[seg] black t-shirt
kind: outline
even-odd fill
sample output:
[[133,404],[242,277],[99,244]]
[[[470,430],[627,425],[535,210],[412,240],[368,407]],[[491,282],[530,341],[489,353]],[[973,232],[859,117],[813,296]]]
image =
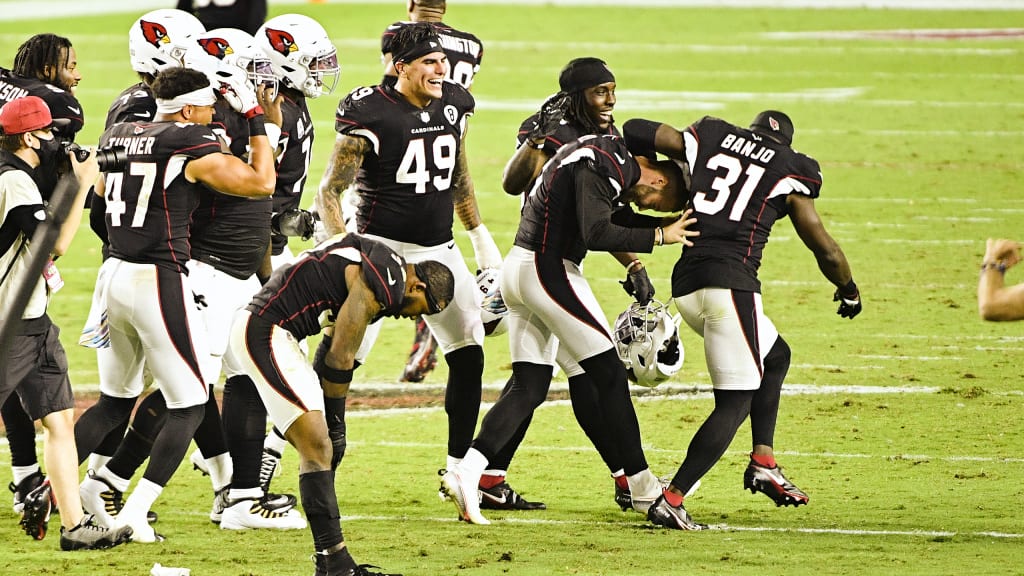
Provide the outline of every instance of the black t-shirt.
[[566,259],[579,264],[589,250],[635,252],[651,252],[655,236],[651,231],[638,229],[658,226],[656,219],[636,214],[622,202],[623,194],[637,182],[640,176],[639,166],[619,137],[588,135],[562,146],[556,155],[546,163],[539,180],[526,198],[514,245],[531,250],[546,258]]
[[697,221],[693,228],[701,233],[693,241],[694,245],[685,249],[672,272],[673,297],[684,295],[704,287],[715,287],[760,292],[760,283],[757,276],[763,250],[775,221],[787,215],[787,195],[795,193],[817,198],[822,182],[819,165],[814,159],[768,138],[713,117],[705,117],[683,131],[686,158],[691,174],[691,201]]
[[177,272],[186,273],[185,263],[190,257],[189,237],[192,214],[206,189],[200,184],[188,182],[183,174],[188,161],[210,154],[221,153],[220,141],[208,126],[163,122],[159,123],[118,123],[101,135],[100,146],[118,145],[126,148],[127,164],[123,172],[105,172],[106,223],[111,256],[134,263],[152,263]]
[[358,193],[357,225],[359,232],[426,246],[439,245],[452,239],[453,209],[452,178],[462,137],[475,105],[473,97],[462,86],[444,81],[442,98],[432,102],[422,109],[414,106],[392,88],[383,86],[357,88],[342,101],[337,110],[335,126],[337,133],[368,138],[373,150],[365,156],[356,178]]
[[319,333],[324,327],[333,325],[338,312],[349,294],[345,279],[345,269],[351,265],[359,265],[365,280],[381,307],[378,317],[398,315],[402,308],[406,278],[406,262],[385,244],[353,234],[335,237],[310,250],[302,252],[294,263],[279,267],[247,307],[252,314],[284,328],[300,340]]

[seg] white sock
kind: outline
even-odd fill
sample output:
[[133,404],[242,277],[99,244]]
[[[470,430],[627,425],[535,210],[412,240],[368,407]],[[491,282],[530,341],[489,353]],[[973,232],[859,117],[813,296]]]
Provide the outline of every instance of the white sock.
[[233,472],[233,462],[228,451],[222,454],[213,458],[205,459],[210,476],[212,485],[215,492],[219,491],[230,484]]
[[455,468],[461,462],[461,458],[456,458],[449,455],[446,458],[446,468],[450,470]]
[[40,471],[40,468],[38,462],[29,466],[12,466],[12,475],[14,484],[18,485],[28,477]]
[[130,479],[125,479],[113,473],[105,465],[93,473],[97,476],[106,481],[115,489],[123,493],[127,491],[130,484]]
[[663,489],[659,480],[648,468],[641,471],[633,475],[627,476],[627,482],[629,486],[631,495],[633,500],[656,500],[661,494]]
[[503,478],[508,475],[506,470],[491,469],[487,469],[483,471],[483,475],[494,476]]
[[125,502],[123,508],[118,516],[128,519],[135,518],[140,518],[145,519],[147,514],[155,501],[162,493],[163,487],[158,485],[144,478],[139,481],[134,490]]
[[103,455],[95,453],[91,453],[88,458],[88,469],[95,470],[93,471],[99,470],[107,464],[111,458],[111,456]]
[[240,489],[231,488],[228,494],[228,499],[232,501],[245,500],[255,500],[261,498],[263,495],[263,490],[258,487],[254,488]]
[[278,455],[282,455],[287,444],[287,440],[276,432],[276,429],[272,428],[270,432],[267,435],[264,442],[264,450],[270,450]]
[[478,479],[486,468],[488,460],[483,454],[474,448],[470,448],[463,459],[458,463],[457,468],[467,473],[475,475]]

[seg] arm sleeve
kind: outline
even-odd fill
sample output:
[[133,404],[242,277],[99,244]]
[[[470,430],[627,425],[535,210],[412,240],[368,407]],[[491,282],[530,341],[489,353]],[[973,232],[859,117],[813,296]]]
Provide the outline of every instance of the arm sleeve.
[[654,235],[650,228],[630,228],[613,223],[614,199],[618,194],[607,178],[598,174],[588,166],[582,165],[575,169],[575,181],[577,204],[577,221],[584,243],[588,250],[650,253],[653,249]]
[[623,206],[614,211],[611,216],[612,223],[621,226],[631,228],[644,228],[653,229],[662,225],[662,219],[658,217],[643,215],[636,213],[628,206]]

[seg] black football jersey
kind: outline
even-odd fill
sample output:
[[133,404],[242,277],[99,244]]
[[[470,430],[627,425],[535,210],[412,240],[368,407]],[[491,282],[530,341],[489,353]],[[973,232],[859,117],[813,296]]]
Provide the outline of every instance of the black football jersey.
[[208,127],[195,124],[162,123],[118,123],[101,135],[100,146],[125,146],[127,155],[127,165],[123,172],[109,172],[104,174],[105,183],[106,221],[111,256],[134,263],[151,263],[177,272],[186,273],[185,265],[190,255],[189,237],[191,217],[205,188],[198,184],[188,182],[183,173],[188,161],[222,151],[219,140]]
[[349,294],[345,279],[345,269],[350,265],[359,265],[365,280],[381,307],[376,319],[385,316],[397,316],[401,310],[405,291],[406,265],[404,260],[384,244],[355,234],[348,234],[330,239],[310,250],[303,251],[294,263],[279,267],[247,307],[250,312],[289,331],[299,340],[318,333],[325,327],[333,325],[338,312]]
[[105,129],[119,122],[150,122],[154,120],[157,106],[150,88],[142,81],[125,89],[113,102],[108,110],[105,123]]
[[[314,133],[313,125],[304,95],[296,91],[289,91],[284,97],[282,104],[283,121],[280,143],[282,147],[276,159],[277,167],[277,179],[275,191],[272,198],[274,212],[281,212],[299,208],[313,149]],[[273,238],[273,255],[280,255],[288,241],[288,237],[275,234]]]
[[693,240],[694,246],[686,248],[673,271],[673,296],[680,296],[704,287],[715,287],[760,292],[757,276],[763,250],[775,221],[787,215],[787,196],[794,193],[818,198],[822,182],[819,165],[814,159],[760,135],[713,117],[705,117],[683,131],[686,158],[691,174],[691,202],[697,221],[693,228],[701,233]]
[[[589,249],[609,251],[651,252],[654,238],[651,231],[636,228],[657,226],[652,219],[635,214],[621,202],[623,194],[639,180],[640,170],[636,161],[628,152],[622,140],[613,136],[587,135],[564,146],[547,162],[526,198],[514,244],[535,252],[545,258],[567,259],[579,264]],[[580,224],[594,220],[608,224],[601,231],[601,246],[592,245]]]
[[254,36],[267,17],[267,0],[220,0],[212,1],[208,0],[201,2],[193,0],[192,2],[179,2],[179,8],[194,13],[208,31],[220,28],[236,28],[244,31]]
[[452,178],[462,137],[475,105],[473,97],[462,86],[444,81],[442,98],[421,109],[414,106],[390,87],[384,86],[356,88],[340,103],[336,115],[336,130],[341,134],[364,137],[372,143],[372,151],[366,155],[357,174],[358,201],[357,222],[359,232],[426,246],[439,245],[452,239],[453,209]]
[[[192,235],[192,257],[234,277],[244,279],[253,275],[259,267],[270,241],[270,223],[272,204],[271,198],[245,198],[213,192],[200,196],[200,204],[194,215]],[[218,100],[213,120],[209,126],[213,131],[227,142],[233,155],[247,160],[249,152],[249,132],[247,120],[235,111],[223,100]]]
[[[552,155],[563,145],[587,134],[585,130],[574,122],[563,121],[555,132],[545,138],[544,149],[548,155]],[[537,112],[523,121],[517,134],[517,148],[525,142],[528,134],[538,125],[540,113]],[[621,136],[616,126],[613,123],[603,135]]]
[[20,97],[31,95],[37,96],[46,102],[54,119],[63,119],[68,121],[67,126],[55,126],[53,131],[55,135],[67,141],[74,141],[75,137],[84,125],[84,118],[82,106],[76,98],[69,92],[48,83],[32,78],[24,78],[16,75],[4,68],[0,68],[0,106]]
[[[469,90],[480,67],[483,55],[483,47],[481,41],[473,34],[455,29],[443,23],[431,23],[439,38],[448,61],[449,67],[446,79],[456,83]],[[381,39],[381,54],[388,54],[392,52],[392,41],[397,31],[412,22],[400,21],[392,24],[383,32]]]

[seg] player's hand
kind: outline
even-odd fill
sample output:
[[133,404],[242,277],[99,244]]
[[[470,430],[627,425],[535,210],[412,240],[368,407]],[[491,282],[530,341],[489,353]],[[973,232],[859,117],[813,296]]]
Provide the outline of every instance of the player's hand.
[[1015,265],[1021,261],[1021,244],[1015,241],[1006,239],[993,239],[989,238],[986,243],[986,250],[983,263],[999,263],[1009,268]]
[[569,95],[563,92],[558,92],[547,99],[542,105],[540,109],[537,122],[533,129],[527,134],[527,138],[532,141],[542,140],[555,132],[563,122],[570,100]]
[[688,229],[692,224],[696,223],[697,219],[691,217],[693,210],[688,208],[674,221],[662,227],[662,244],[667,245],[681,243],[685,246],[694,246],[690,238],[700,236],[698,231]]
[[861,312],[862,306],[858,290],[855,289],[853,294],[841,294],[841,290],[837,289],[834,295],[833,301],[840,303],[836,313],[842,317],[852,319]]
[[315,228],[315,224],[313,216],[310,212],[302,209],[293,209],[283,212],[274,214],[271,220],[272,230],[278,234],[291,237],[299,237],[303,240],[309,240],[313,235]]
[[655,289],[649,278],[645,267],[641,266],[638,270],[628,273],[626,279],[620,283],[627,294],[634,297],[639,304],[646,304],[651,301],[655,294]]
[[[275,87],[266,84],[262,84],[256,88],[257,99],[259,106],[263,109],[266,121],[281,127],[283,124],[283,114],[281,108],[284,97]],[[276,146],[277,142],[272,142],[272,147]]]
[[247,119],[264,112],[259,104],[255,88],[249,80],[247,73],[242,69],[232,65],[223,65],[216,71],[216,76],[220,84],[219,89],[220,93],[234,110],[243,114]]

